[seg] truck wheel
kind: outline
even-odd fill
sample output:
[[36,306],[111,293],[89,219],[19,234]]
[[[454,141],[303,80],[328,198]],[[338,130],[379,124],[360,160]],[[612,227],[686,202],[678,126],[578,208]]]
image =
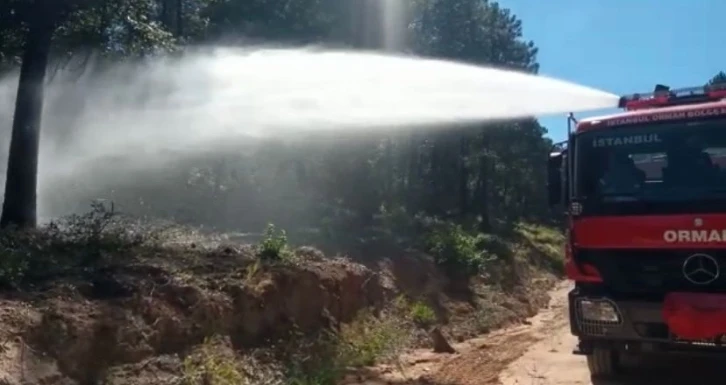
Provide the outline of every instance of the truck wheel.
[[591,354],[587,355],[587,360],[588,366],[591,376],[596,377],[604,377],[611,376],[617,373],[619,369],[620,360],[619,351],[610,349],[595,348]]

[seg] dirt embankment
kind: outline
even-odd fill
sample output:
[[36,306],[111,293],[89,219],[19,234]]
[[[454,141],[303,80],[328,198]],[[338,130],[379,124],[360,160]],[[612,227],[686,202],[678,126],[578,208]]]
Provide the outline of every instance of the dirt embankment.
[[[548,301],[547,291],[556,280],[549,268],[556,240],[540,244],[534,232],[512,243],[512,259],[493,266],[489,273],[500,278],[480,277],[464,281],[446,274],[426,255],[391,251],[367,260],[365,265],[346,259],[326,259],[310,247],[297,250],[295,259],[285,263],[262,263],[251,247],[224,246],[211,249],[189,247],[146,250],[120,263],[109,263],[91,273],[51,278],[31,290],[2,292],[0,303],[0,384],[176,384],[289,383],[292,375],[299,384],[332,384],[342,376],[333,364],[319,365],[333,360],[356,366],[373,364],[383,359],[383,351],[393,352],[389,359],[409,348],[430,346],[428,331],[434,324],[453,343],[534,315]],[[453,365],[443,380],[455,380],[465,372]],[[338,341],[334,350],[311,341]],[[409,336],[396,341],[394,336]],[[438,373],[446,373],[445,364]]]
[[[549,294],[551,299],[543,311],[521,323],[455,344],[456,354],[437,354],[428,349],[417,349],[403,355],[398,363],[369,368],[356,375],[349,375],[344,385],[380,385],[391,384],[414,385],[492,385],[496,384],[513,385],[539,384],[538,362],[534,362],[531,367],[526,363],[515,368],[513,364],[534,345],[550,336],[553,331],[561,332],[567,324],[566,311],[566,293],[569,288],[569,284],[560,282]],[[565,350],[572,347],[559,344],[547,350],[551,353]],[[502,378],[501,373],[506,370],[507,374]]]
[[367,369],[357,376],[349,375],[344,385],[386,385],[390,384],[413,385],[692,385],[714,385],[723,383],[723,369],[726,358],[717,356],[657,355],[626,356],[622,373],[612,378],[591,378],[585,357],[571,354],[577,341],[570,331],[567,303],[567,293],[572,287],[570,282],[560,282],[550,293],[551,300],[547,307],[524,323],[509,327],[454,345],[456,354],[436,354],[427,349],[414,350],[402,356],[396,365],[381,365]]
[[[7,294],[0,302],[0,339],[4,342],[0,354],[0,373],[5,371],[6,383],[20,382],[20,378],[31,383],[95,383],[108,380],[109,369],[122,365],[138,364],[141,369],[158,363],[146,361],[157,356],[175,355],[162,360],[170,369],[170,379],[181,367],[180,357],[210,336],[225,336],[235,349],[247,349],[265,345],[286,337],[294,329],[303,333],[334,327],[335,323],[351,321],[362,308],[381,308],[387,294],[374,273],[361,265],[346,261],[311,261],[298,265],[253,268],[254,260],[245,252],[228,248],[222,252],[199,255],[200,259],[185,261],[190,264],[184,268],[150,262],[143,264],[112,268],[90,282],[54,281],[43,292]],[[127,379],[117,383],[139,383]]]

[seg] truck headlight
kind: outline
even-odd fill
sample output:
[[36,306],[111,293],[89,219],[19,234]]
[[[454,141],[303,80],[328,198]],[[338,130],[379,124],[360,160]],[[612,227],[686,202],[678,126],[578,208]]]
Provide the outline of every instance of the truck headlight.
[[620,316],[618,310],[612,301],[604,299],[579,299],[577,302],[577,308],[583,321],[597,322],[616,323],[620,323]]

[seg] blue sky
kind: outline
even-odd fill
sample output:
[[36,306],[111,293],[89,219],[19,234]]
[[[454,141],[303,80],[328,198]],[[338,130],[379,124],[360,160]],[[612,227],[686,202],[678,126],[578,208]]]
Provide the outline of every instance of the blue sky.
[[[722,27],[726,13],[726,1],[718,0],[499,0],[500,5],[510,9],[523,21],[524,38],[534,41],[540,50],[538,60],[541,66],[541,74],[575,82],[618,94],[651,91],[655,84],[660,83],[676,88],[702,85],[720,70],[726,71],[726,49],[722,48],[723,36]],[[540,117],[540,122],[549,129],[550,136],[557,140],[565,139],[566,125],[565,115]],[[610,113],[616,110],[575,114],[581,117]]]

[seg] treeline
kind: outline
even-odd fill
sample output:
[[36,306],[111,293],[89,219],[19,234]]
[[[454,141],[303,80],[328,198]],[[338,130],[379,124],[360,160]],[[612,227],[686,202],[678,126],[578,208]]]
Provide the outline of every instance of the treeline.
[[[54,185],[52,194],[44,197],[46,214],[57,215],[87,205],[91,199],[108,198],[128,212],[233,230],[261,230],[268,221],[289,228],[309,227],[331,232],[354,232],[369,228],[409,226],[412,218],[451,220],[484,231],[522,220],[551,221],[554,215],[546,205],[545,159],[552,143],[535,118],[512,121],[421,130],[411,128],[392,130],[391,134],[302,143],[271,142],[249,154],[228,154],[188,159],[169,168],[135,176],[133,184],[98,183],[91,178]],[[495,2],[481,0],[8,0],[0,8],[0,61],[6,70],[25,64],[26,88],[38,83],[36,68],[49,56],[48,77],[56,67],[80,66],[88,53],[96,53],[112,62],[168,54],[190,47],[218,43],[237,45],[262,42],[289,45],[313,44],[401,52],[537,73],[536,46],[522,37],[521,20]],[[11,147],[3,223],[33,224],[29,195],[37,187],[28,184],[29,174],[38,172],[31,164],[38,154],[26,143],[24,148]],[[39,100],[32,94],[23,100],[26,112],[13,128],[40,126],[31,106]]]

